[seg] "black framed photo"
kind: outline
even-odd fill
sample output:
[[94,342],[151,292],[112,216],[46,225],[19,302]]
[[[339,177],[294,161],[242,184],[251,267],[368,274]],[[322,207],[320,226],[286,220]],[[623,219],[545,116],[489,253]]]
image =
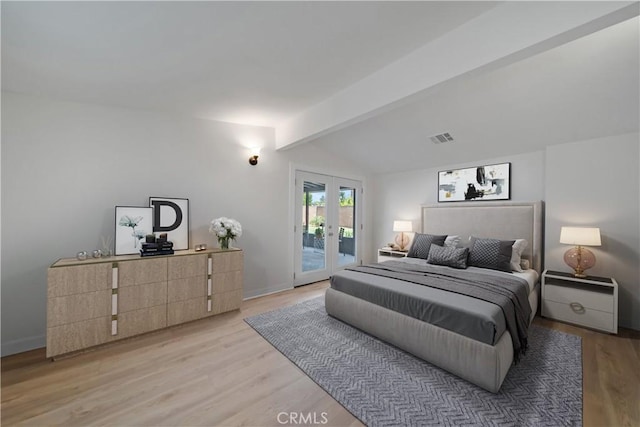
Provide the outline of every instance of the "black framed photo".
[[153,210],[153,233],[167,233],[167,239],[173,243],[173,250],[180,250],[189,249],[189,200],[184,198],[149,197],[149,205]]
[[496,164],[443,171],[439,171],[438,182],[438,202],[474,201],[491,200],[510,200],[510,179],[511,163]]
[[147,207],[115,206],[115,255],[138,254],[141,248],[141,244],[144,240],[146,235],[152,233],[153,227],[153,212],[152,208]]

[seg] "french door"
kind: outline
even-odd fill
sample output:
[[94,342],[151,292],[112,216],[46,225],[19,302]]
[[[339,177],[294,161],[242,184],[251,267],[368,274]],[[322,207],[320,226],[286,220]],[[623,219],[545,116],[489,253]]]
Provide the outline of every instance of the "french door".
[[360,264],[361,238],[362,225],[360,208],[362,191],[362,182],[333,176],[296,170],[295,187],[294,270],[294,285],[301,285],[327,279],[333,272],[351,265]]

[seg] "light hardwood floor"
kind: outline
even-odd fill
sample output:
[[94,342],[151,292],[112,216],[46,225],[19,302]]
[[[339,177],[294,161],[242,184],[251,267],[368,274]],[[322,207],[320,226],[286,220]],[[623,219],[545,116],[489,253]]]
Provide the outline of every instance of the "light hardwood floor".
[[[44,348],[2,359],[2,425],[158,425],[237,425],[278,426],[278,412],[316,414],[317,421],[322,421],[322,413],[327,413],[328,425],[353,426],[362,424],[282,355],[243,322],[243,318],[322,295],[328,283],[323,282],[244,302],[240,310],[109,345],[78,355],[51,362],[45,359]],[[640,333],[622,329],[618,336],[607,335],[536,317],[539,325],[579,335],[583,338],[584,426],[640,426]]]

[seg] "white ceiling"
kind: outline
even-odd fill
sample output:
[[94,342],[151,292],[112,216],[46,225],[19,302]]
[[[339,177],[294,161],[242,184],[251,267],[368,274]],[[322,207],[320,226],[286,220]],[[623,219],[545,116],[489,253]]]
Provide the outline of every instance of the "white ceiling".
[[[495,8],[496,2],[2,2],[2,89],[66,100],[169,112],[210,119],[272,127],[339,92],[362,79]],[[375,172],[388,172],[465,162],[542,149],[546,145],[639,131],[639,19],[633,19],[501,68],[451,80],[409,103],[310,142]],[[448,130],[457,141],[448,145],[432,145],[427,136]]]
[[67,100],[175,112],[203,118],[255,125],[271,126],[316,103],[494,6],[494,2],[151,2],[2,2],[2,85],[4,90],[44,95]]
[[[472,78],[453,80],[430,95],[410,104],[319,138],[311,143],[347,158],[373,172],[381,173],[440,166],[540,150],[549,145],[590,139],[639,131],[640,115],[640,44],[640,17],[629,20],[511,65]],[[437,145],[431,143],[429,136],[449,131],[456,142]]]

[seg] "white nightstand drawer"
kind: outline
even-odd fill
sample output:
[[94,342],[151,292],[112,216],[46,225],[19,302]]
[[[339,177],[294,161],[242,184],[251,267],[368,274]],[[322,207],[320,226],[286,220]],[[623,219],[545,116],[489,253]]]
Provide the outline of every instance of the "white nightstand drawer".
[[572,274],[564,272],[545,270],[542,275],[542,316],[616,334],[618,327],[618,285],[614,278],[593,276],[578,278]]
[[559,303],[547,300],[543,302],[543,316],[549,317],[564,321],[581,325],[592,328],[610,332],[614,331],[614,317],[612,313],[595,310],[587,307],[580,308],[574,305],[573,308],[568,304]]
[[544,291],[544,300],[560,303],[568,306],[573,303],[577,303],[586,308],[597,310],[601,312],[613,313],[614,311],[612,294],[605,292],[595,292],[591,289],[581,289],[573,287],[559,286],[547,284]]
[[390,248],[382,248],[378,250],[378,263],[392,260],[396,260],[407,257],[408,251],[400,251],[394,250]]

